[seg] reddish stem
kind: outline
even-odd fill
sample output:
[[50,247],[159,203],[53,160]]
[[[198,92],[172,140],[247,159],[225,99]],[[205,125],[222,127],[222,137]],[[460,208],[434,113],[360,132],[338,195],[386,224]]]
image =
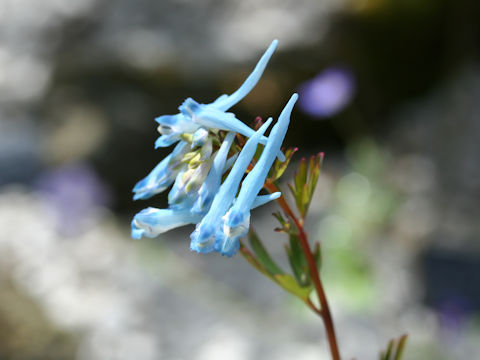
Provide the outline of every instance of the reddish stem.
[[[333,360],[341,360],[334,328],[333,321],[327,300],[313,254],[308,243],[308,239],[301,222],[299,221],[282,195],[277,200],[277,201],[286,213],[294,222],[299,231],[299,240],[306,258],[309,269],[319,300],[321,307],[318,313],[320,314],[323,320],[326,331],[332,357]],[[265,188],[272,193],[279,191],[278,187],[272,182],[265,183]]]

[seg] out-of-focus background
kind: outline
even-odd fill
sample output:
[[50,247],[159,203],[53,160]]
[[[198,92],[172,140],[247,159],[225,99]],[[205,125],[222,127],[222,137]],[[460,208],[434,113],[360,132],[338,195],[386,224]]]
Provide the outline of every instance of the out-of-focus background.
[[[165,195],[134,204],[130,190],[168,151],[152,149],[157,135],[154,117],[174,113],[187,96],[206,103],[240,85],[274,37],[281,42],[258,86],[232,110],[247,124],[257,116],[277,116],[293,91],[300,94],[285,144],[301,148],[294,160],[323,150],[327,155],[307,226],[312,239],[323,242],[323,272],[344,359],[374,359],[390,338],[410,334],[405,359],[475,359],[480,351],[480,163],[480,2],[473,0],[357,0],[245,1],[144,0],[0,0],[0,358],[20,360],[49,359],[108,360],[329,359],[322,323],[300,303],[251,269],[241,257],[201,256],[188,250],[190,228],[171,231],[154,240],[132,241],[129,236],[130,218],[146,206],[164,207]],[[270,250],[285,264],[282,235],[273,232],[275,203],[255,211],[255,225]]]

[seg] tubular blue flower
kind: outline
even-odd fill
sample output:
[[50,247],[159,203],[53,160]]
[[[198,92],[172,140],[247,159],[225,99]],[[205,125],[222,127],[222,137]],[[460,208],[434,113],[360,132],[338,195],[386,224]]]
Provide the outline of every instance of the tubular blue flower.
[[187,209],[178,210],[172,209],[158,209],[149,207],[136,214],[131,224],[131,237],[135,239],[139,239],[143,236],[153,238],[164,232],[184,225],[197,223],[201,218],[201,216],[192,213]]
[[[224,226],[224,218],[223,216],[220,228],[217,230],[215,240],[214,250],[228,257],[231,257],[237,253],[240,247],[240,243],[239,240],[241,237],[226,236],[223,230]],[[277,192],[272,194],[257,196],[252,205],[251,209],[254,209],[280,197],[282,193]],[[248,227],[249,225],[248,222],[245,226],[247,231],[244,233],[248,232]]]
[[202,163],[198,166],[194,168],[189,168],[178,174],[174,184],[171,190],[168,195],[168,199],[169,205],[173,205],[178,204],[188,198],[196,197],[196,193],[205,180],[209,172],[212,163],[211,161],[207,161]]
[[[179,107],[179,113],[157,117],[159,136],[155,143],[155,148],[166,147],[178,143],[170,155],[163,160],[143,179],[136,184],[133,190],[135,199],[146,199],[172,186],[168,196],[169,207],[165,209],[147,208],[135,215],[132,221],[131,234],[133,238],[155,237],[164,232],[177,227],[189,224],[197,224],[191,236],[190,249],[202,253],[207,253],[215,250],[227,256],[233,256],[240,247],[239,239],[247,233],[250,225],[250,210],[280,197],[280,193],[258,196],[276,156],[282,161],[286,158],[280,149],[288,127],[291,112],[297,98],[295,93],[283,110],[276,125],[272,129],[268,138],[264,134],[272,122],[271,117],[256,131],[243,123],[234,114],[226,111],[246,96],[259,81],[278,43],[275,39],[261,58],[252,72],[238,89],[230,95],[222,95],[210,104],[201,104],[188,97]],[[254,167],[242,182],[244,175],[256,152],[259,143],[265,145],[261,155]],[[248,139],[239,153],[236,147],[231,149],[237,133],[244,136]],[[222,137],[220,130],[228,132],[219,148]],[[228,170],[228,174],[222,184],[222,177]],[[235,153],[228,159],[229,151]]]
[[[206,129],[213,129],[237,132],[247,137],[252,137],[255,131],[234,116],[234,114],[225,112],[227,110],[245,97],[259,81],[270,59],[278,44],[278,40],[274,40],[259,61],[253,71],[247,78],[240,88],[230,95],[222,95],[213,102],[209,104],[200,104],[191,98],[187,98],[179,107],[180,113],[173,115],[166,115],[155,118],[159,125],[158,130],[161,135],[155,143],[155,147],[167,147],[180,140],[185,133],[192,134],[202,127]],[[266,144],[267,138],[262,136],[259,143]],[[281,161],[284,161],[284,154],[280,152],[278,156]]]
[[[259,192],[262,188],[269,171],[281,146],[289,124],[291,112],[295,103],[298,99],[298,95],[294,94],[289,101],[281,113],[278,121],[272,129],[265,147],[257,163],[244,180],[240,191],[233,205],[223,218],[223,228],[217,233],[217,242],[214,249],[230,257],[238,250],[238,240],[247,234],[250,222],[250,211]],[[218,233],[223,231],[223,235]]]
[[[180,206],[179,208],[159,209],[150,207],[143,210],[136,214],[131,224],[131,237],[135,239],[139,239],[143,236],[154,238],[162,233],[178,227],[190,224],[196,224],[201,221],[203,214],[197,214],[193,213],[189,210],[190,206]],[[255,208],[279,197],[282,193],[278,192],[268,195],[258,196],[254,202],[252,208]]]
[[181,159],[188,149],[187,143],[181,140],[174,149],[171,154],[165,158],[143,179],[136,183],[132,191],[134,192],[133,200],[144,199],[148,199],[154,195],[162,192],[168,188],[174,181],[181,168],[179,165]]
[[191,148],[193,148],[199,146],[203,146],[207,140],[209,135],[208,130],[207,130],[203,128],[199,128],[199,129],[195,131],[192,137],[192,143]]
[[184,155],[182,162],[189,164],[177,176],[173,186],[168,195],[168,199],[169,205],[176,205],[183,202],[187,199],[196,197],[196,193],[208,175],[212,162],[210,158],[212,153],[212,142],[210,138],[201,148],[190,152]]
[[198,197],[192,209],[192,212],[197,213],[204,213],[209,209],[215,194],[217,192],[220,185],[222,175],[225,169],[227,156],[235,137],[235,133],[229,132],[225,138],[220,148],[216,154],[210,171],[205,181],[198,191]]
[[215,235],[221,224],[221,218],[229,208],[234,199],[243,176],[247,168],[255,153],[258,144],[261,137],[273,120],[269,118],[251,138],[247,141],[239,155],[229,174],[221,186],[211,205],[210,209],[197,226],[195,230],[191,235],[191,249],[200,253],[206,253],[210,252],[214,249],[215,239]]
[[183,133],[193,133],[198,130],[200,126],[192,121],[191,121],[190,117],[187,117],[182,114],[177,114],[173,115],[165,115],[157,117],[155,120],[159,125],[157,129],[161,135],[155,142],[155,148],[163,147],[167,147],[171,145],[180,140]]
[[[211,104],[200,104],[191,98],[187,98],[179,108],[182,113],[186,116],[190,116],[193,122],[197,123],[203,127],[235,132],[250,138],[255,132],[255,130],[249,127],[241,121],[237,119],[233,113],[228,113],[218,109]],[[259,141],[262,144],[266,144],[267,140],[266,136],[262,136]],[[284,161],[285,157],[279,150],[279,160]]]

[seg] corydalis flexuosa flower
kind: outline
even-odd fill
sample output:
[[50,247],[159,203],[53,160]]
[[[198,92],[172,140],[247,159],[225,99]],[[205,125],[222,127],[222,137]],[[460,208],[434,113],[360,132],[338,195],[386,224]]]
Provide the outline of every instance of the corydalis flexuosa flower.
[[[292,109],[298,97],[295,93],[283,110],[278,121],[272,128],[268,137],[264,136],[273,121],[269,119],[256,131],[226,111],[249,93],[259,80],[278,43],[275,39],[244,83],[232,95],[223,95],[210,104],[200,104],[189,97],[179,108],[180,114],[160,116],[156,119],[161,136],[156,140],[155,147],[166,147],[177,143],[171,154],[162,160],[150,173],[147,177],[137,183],[133,190],[135,199],[146,199],[171,187],[168,197],[169,206],[165,209],[148,208],[138,213],[132,221],[132,238],[153,237],[171,229],[188,224],[197,224],[191,236],[191,249],[201,253],[207,253],[214,250],[228,256],[235,254],[239,248],[239,240],[248,232],[251,210],[279,197],[280,193],[265,195],[259,195],[271,167],[277,156],[282,161],[284,157],[280,150],[289,122]],[[265,145],[256,164],[245,178],[247,169],[253,160],[259,144]],[[237,133],[248,139],[241,149],[234,145]]]

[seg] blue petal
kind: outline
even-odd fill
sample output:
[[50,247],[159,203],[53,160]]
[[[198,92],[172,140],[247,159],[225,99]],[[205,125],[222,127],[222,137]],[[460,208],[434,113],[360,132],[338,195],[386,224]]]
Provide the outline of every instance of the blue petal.
[[175,174],[169,170],[169,163],[172,157],[171,153],[170,155],[165,158],[143,179],[141,180],[134,186],[133,191],[135,194],[133,198],[134,200],[143,199],[147,199],[158,193],[159,193],[167,189],[173,182],[175,178]]
[[136,226],[135,221],[132,220],[131,225],[131,237],[134,239],[140,239],[144,233],[145,231],[142,229]]
[[145,178],[141,180],[134,186],[133,191],[135,194],[133,198],[134,200],[141,199],[146,199],[167,189],[173,182],[177,174],[180,170],[178,167],[178,157],[181,157],[183,153],[187,150],[186,142],[182,141],[177,144],[172,153],[162,160]]
[[274,40],[259,61],[253,71],[248,77],[238,90],[229,96],[222,95],[212,104],[217,108],[224,111],[228,109],[237,103],[247,95],[253,88],[257,84],[263,73],[270,59],[278,44],[278,40]]
[[226,166],[226,159],[230,148],[235,138],[235,133],[229,132],[225,138],[220,148],[216,154],[210,171],[204,183],[199,190],[198,194],[198,198],[191,212],[202,213],[208,210],[213,200],[215,194],[220,186],[221,178]]
[[227,238],[242,238],[248,231],[250,219],[250,210],[257,198],[258,193],[262,188],[269,171],[284,139],[289,124],[291,111],[298,97],[295,93],[289,101],[283,110],[277,123],[272,129],[267,143],[259,159],[256,164],[243,181],[241,189],[233,205],[224,218],[224,223],[223,231]]
[[204,145],[207,139],[209,134],[208,130],[207,130],[203,128],[199,128],[199,129],[195,131],[193,135],[191,147],[192,149],[195,147]]
[[[182,141],[177,144],[177,146],[173,149],[172,153],[171,153],[174,159],[171,160],[174,161],[175,161],[176,158],[183,157],[183,154],[187,152],[188,150],[188,144],[186,141]],[[177,159],[180,160],[182,159]]]
[[158,129],[161,134],[168,135],[172,133],[180,134],[185,132],[189,133],[193,133],[197,128],[198,130],[198,125],[193,122],[190,116],[186,116],[182,114],[177,114],[173,115],[165,115],[157,117],[155,120],[159,125]]
[[272,120],[269,120],[247,141],[239,155],[229,174],[223,183],[214,199],[208,212],[197,226],[195,231],[191,235],[192,244],[191,248],[198,251],[199,247],[202,248],[204,244],[208,244],[208,249],[210,252],[213,248],[215,234],[221,223],[221,218],[230,206],[234,198],[241,180],[245,172],[255,153],[259,140],[270,124]]
[[197,192],[200,187],[204,182],[207,176],[211,166],[211,161],[208,161],[201,164],[195,168],[189,168],[179,173],[171,190],[168,195],[168,199],[169,205],[176,204],[183,201],[186,197],[197,197]]
[[168,194],[168,203],[170,206],[180,202],[185,198],[185,195],[183,191],[184,187],[184,183],[182,179],[185,175],[187,171],[187,167],[180,172],[177,175],[173,186]]
[[251,208],[253,203],[264,184],[269,171],[275,159],[276,155],[279,151],[287,131],[290,120],[290,115],[294,105],[299,95],[294,94],[289,101],[281,113],[278,121],[273,128],[269,136],[268,141],[260,157],[255,166],[246,177],[242,184],[241,189],[233,208],[245,211],[247,211]]
[[197,223],[201,218],[200,216],[193,214],[188,210],[161,209],[151,208],[147,208],[136,214],[132,222],[132,238],[139,238],[142,236],[153,238],[164,232],[165,232],[174,228],[188,224]]
[[190,249],[199,253],[209,253],[214,250],[215,240],[215,227],[210,224],[203,224],[203,226],[197,226],[195,230],[191,235],[191,240]]
[[221,231],[218,231],[216,235],[216,239],[214,247],[214,250],[218,252],[227,257],[231,257],[237,253],[240,247],[240,242],[238,237],[234,238],[228,237]]
[[[255,130],[251,128],[235,117],[234,113],[227,113],[214,108],[210,105],[202,105],[195,110],[197,111],[193,116],[194,121],[204,127],[236,132],[247,137],[251,137],[255,134]],[[279,150],[278,155],[279,160],[284,161],[286,156]],[[262,136],[259,142],[262,144],[266,144],[268,139],[264,136]]]
[[254,209],[263,205],[273,200],[275,200],[277,199],[281,196],[281,192],[275,192],[275,193],[264,195],[257,196],[253,202],[251,209]]
[[176,133],[171,133],[173,134],[165,135],[161,135],[155,142],[155,149],[159,148],[160,147],[168,147],[172,145],[180,140],[180,134]]
[[[204,127],[236,132],[248,137],[255,135],[255,130],[251,128],[235,117],[234,113],[228,113],[217,109],[209,105],[203,105],[192,115],[195,122]],[[267,139],[264,135],[259,142],[261,143],[266,143]]]
[[195,113],[197,113],[203,105],[191,98],[188,98],[184,100],[184,101],[178,108],[183,116],[191,119]]
[[219,96],[215,101],[210,104],[212,105],[220,105],[225,100],[229,98],[229,95],[225,94],[223,94]]
[[[222,218],[222,224],[216,233],[214,250],[226,256],[231,257],[237,253],[240,247],[240,239],[244,237],[248,233],[250,220],[250,212],[238,212],[234,215],[229,212]],[[264,204],[281,196],[280,191],[269,195],[257,196],[251,208],[255,208]],[[228,218],[236,225],[229,227],[225,226],[225,219]]]
[[231,168],[237,159],[238,157],[238,153],[237,153],[228,158],[227,160],[224,167],[223,172],[222,174],[226,172],[227,170]]

